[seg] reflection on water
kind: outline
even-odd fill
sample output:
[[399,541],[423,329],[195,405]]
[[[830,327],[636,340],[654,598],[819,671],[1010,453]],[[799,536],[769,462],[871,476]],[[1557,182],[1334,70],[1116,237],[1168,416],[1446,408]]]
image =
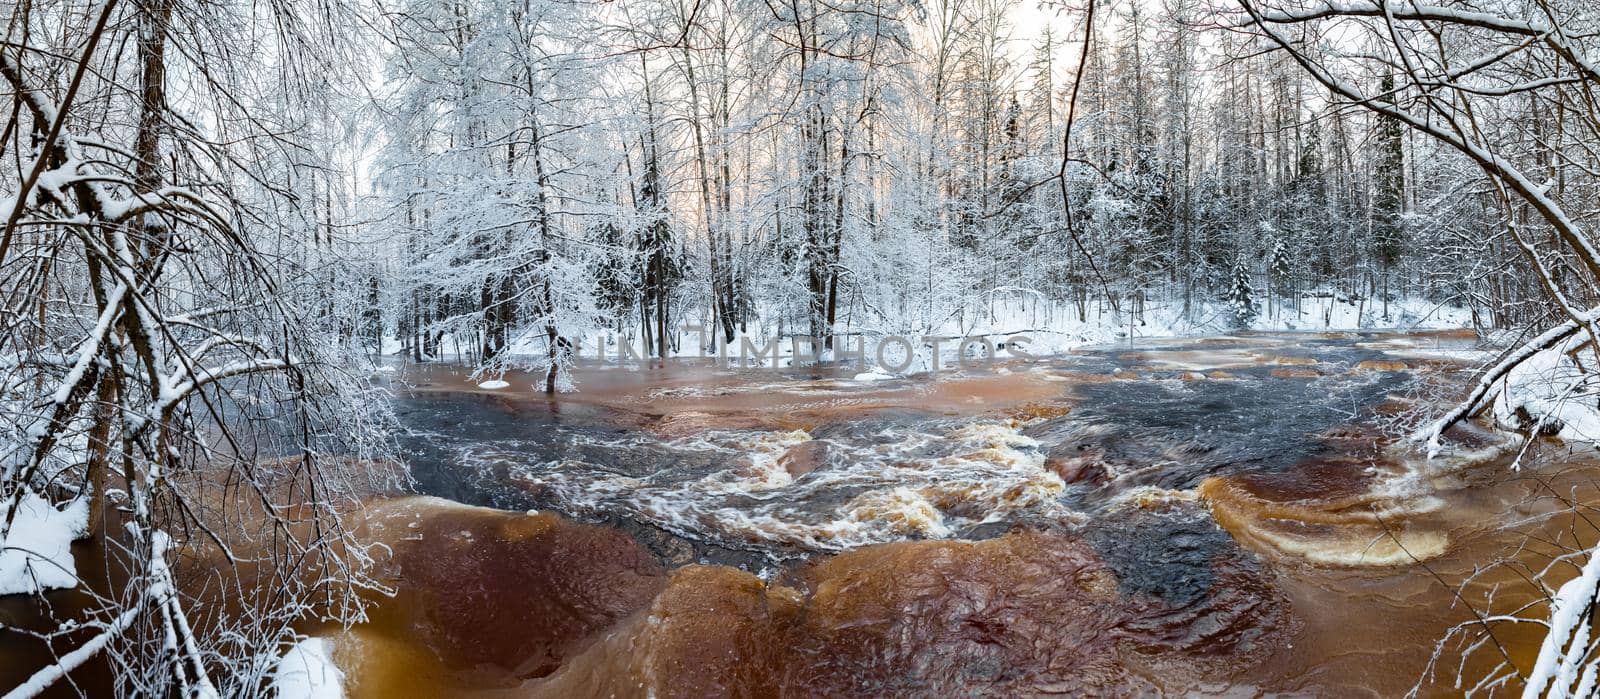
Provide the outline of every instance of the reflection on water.
[[[1250,694],[1260,691],[1394,694],[1421,679],[1435,640],[1470,615],[1453,590],[1473,569],[1530,532],[1572,544],[1592,533],[1525,512],[1531,486],[1496,466],[1504,436],[1478,429],[1455,460],[1421,464],[1393,445],[1384,426],[1434,384],[1463,379],[1474,341],[1457,335],[1267,335],[1122,346],[920,380],[855,382],[844,372],[728,370],[681,364],[647,373],[599,367],[579,368],[581,393],[546,399],[518,375],[506,391],[478,391],[458,372],[407,367],[397,403],[418,491],[462,503],[558,513],[527,516],[402,500],[373,531],[394,545],[396,598],[372,624],[341,636],[340,662],[362,669],[356,693],[373,697],[473,690],[547,696],[755,694],[897,695],[1192,692]],[[1481,575],[1460,593],[1480,603],[1513,579],[1510,573]],[[1573,462],[1573,484],[1591,473],[1583,463],[1544,448],[1544,463]],[[505,617],[482,616],[503,598],[516,598]]]

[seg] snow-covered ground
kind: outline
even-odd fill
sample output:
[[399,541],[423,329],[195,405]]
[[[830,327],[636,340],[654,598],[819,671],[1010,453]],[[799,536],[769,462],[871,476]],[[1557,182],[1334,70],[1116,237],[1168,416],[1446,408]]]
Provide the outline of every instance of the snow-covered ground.
[[[1081,311],[1074,305],[1011,297],[951,317],[933,330],[867,327],[840,321],[838,351],[849,356],[861,350],[866,355],[857,379],[867,381],[955,366],[962,348],[957,338],[984,337],[999,357],[1056,354],[1080,347],[1130,339],[1220,335],[1240,330],[1227,303],[1197,302],[1186,315],[1180,303],[1148,304],[1138,316],[1114,312],[1103,304],[1090,303]],[[1340,331],[1374,329],[1434,329],[1471,327],[1470,311],[1419,299],[1401,299],[1386,308],[1330,295],[1317,295],[1290,301],[1280,299],[1264,302],[1249,331]],[[803,340],[780,334],[777,322],[750,323],[748,332],[719,347],[705,319],[689,318],[678,327],[677,347],[668,352],[673,357],[721,357],[730,364],[785,366],[812,361],[813,350]],[[607,361],[625,366],[649,356],[640,339],[599,334],[578,338],[577,350],[579,359]],[[530,365],[540,365],[546,355],[543,332],[529,333],[513,343],[507,357],[525,357]],[[447,336],[439,343],[445,361],[465,361],[461,348],[471,345]],[[384,354],[399,354],[402,345],[395,338],[385,338]],[[986,351],[979,341],[966,347],[967,356],[980,356]],[[480,388],[504,388],[498,378],[488,377]],[[923,340],[927,337],[949,338],[936,343]]]
[[[31,492],[23,492],[20,498],[19,508],[9,530],[0,541],[0,594],[33,593],[50,589],[73,588],[79,583],[70,546],[72,542],[86,533],[88,509],[84,499],[75,500],[59,510],[44,498]],[[0,500],[0,522],[8,515],[9,503]]]
[[323,638],[311,637],[302,640],[287,651],[278,662],[272,681],[273,695],[279,699],[339,699],[344,696],[343,687],[344,674],[333,661],[331,644]]
[[1035,354],[1048,354],[1090,345],[1129,339],[1221,335],[1241,330],[1268,331],[1331,331],[1385,329],[1434,329],[1471,327],[1471,312],[1418,299],[1403,300],[1393,303],[1386,318],[1382,307],[1330,297],[1301,298],[1297,304],[1277,301],[1264,307],[1247,329],[1238,327],[1227,304],[1208,302],[1197,303],[1187,315],[1180,304],[1147,304],[1142,314],[1135,318],[1090,304],[1081,318],[1076,308],[1057,304],[1052,310],[1020,299],[995,304],[991,318],[987,313],[965,326],[952,322],[941,328],[937,334],[952,336],[991,336],[1028,335],[1028,352]]

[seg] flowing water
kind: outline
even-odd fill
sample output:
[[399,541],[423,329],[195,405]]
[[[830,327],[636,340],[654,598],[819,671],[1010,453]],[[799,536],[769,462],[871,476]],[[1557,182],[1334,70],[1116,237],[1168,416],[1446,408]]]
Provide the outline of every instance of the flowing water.
[[1469,335],[1372,333],[1265,335],[1126,344],[917,378],[858,383],[850,370],[732,370],[685,362],[651,370],[580,366],[580,393],[544,397],[531,376],[510,375],[511,389],[482,391],[460,370],[399,365],[390,375],[417,496],[369,502],[360,534],[381,545],[377,560],[394,596],[378,598],[369,623],[348,631],[328,629],[351,696],[854,696],[1183,695],[1456,696],[1480,678],[1527,670],[1539,641],[1538,626],[1509,624],[1483,634],[1479,613],[1544,614],[1535,577],[1555,586],[1576,572],[1553,558],[1597,539],[1580,508],[1600,503],[1597,460],[1552,442],[1529,445],[1477,424],[1455,430],[1457,450],[1428,462],[1394,443],[1401,422],[1446,401],[1484,357]]
[[625,379],[658,380],[624,371],[622,390],[603,385],[569,400],[500,393],[437,390],[460,376],[426,375],[424,387],[401,400],[401,419],[414,430],[406,441],[422,493],[510,509],[550,509],[587,519],[631,521],[707,546],[752,552],[774,560],[910,539],[985,538],[1022,522],[1044,527],[1084,525],[1111,511],[1152,498],[1191,499],[1206,477],[1281,473],[1309,461],[1353,452],[1348,440],[1330,439],[1323,432],[1364,417],[1388,395],[1407,386],[1409,372],[1354,369],[1386,356],[1346,340],[1257,338],[1199,343],[1200,349],[1107,350],[945,379],[940,384],[908,379],[885,385],[794,373],[700,371],[657,385],[628,385]]
[[400,499],[373,507],[370,536],[394,546],[388,569],[399,595],[381,603],[372,623],[340,636],[336,653],[361,697],[477,692],[510,696],[1214,694],[1455,695],[1479,678],[1528,668],[1540,637],[1532,624],[1479,633],[1474,610],[1542,612],[1530,576],[1571,577],[1551,556],[1594,541],[1595,530],[1569,506],[1596,503],[1594,459],[1546,442],[1519,454],[1520,442],[1479,425],[1456,430],[1457,450],[1428,462],[1393,443],[1402,416],[1433,406],[1485,356],[1462,334],[1247,335],[1120,346],[919,378],[861,383],[827,370],[731,370],[684,363],[648,371],[593,367],[578,370],[581,393],[546,398],[516,375],[509,390],[483,391],[457,371],[401,367],[396,402],[418,491],[444,500]]

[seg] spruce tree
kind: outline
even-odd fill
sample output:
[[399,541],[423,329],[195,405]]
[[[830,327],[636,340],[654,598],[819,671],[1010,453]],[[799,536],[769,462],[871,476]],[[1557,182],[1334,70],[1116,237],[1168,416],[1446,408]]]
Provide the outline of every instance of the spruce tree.
[[1234,318],[1235,326],[1242,329],[1249,328],[1257,316],[1256,291],[1252,283],[1248,263],[1241,257],[1234,262],[1229,277],[1226,300]]

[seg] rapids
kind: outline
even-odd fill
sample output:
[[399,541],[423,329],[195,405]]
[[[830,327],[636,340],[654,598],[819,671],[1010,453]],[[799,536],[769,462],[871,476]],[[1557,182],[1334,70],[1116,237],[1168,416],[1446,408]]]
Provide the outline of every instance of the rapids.
[[[509,375],[509,390],[481,390],[463,371],[398,364],[394,400],[417,496],[373,499],[361,524],[394,597],[376,597],[371,622],[347,631],[326,629],[351,696],[736,696],[1301,695],[1336,696],[1453,695],[1500,665],[1527,670],[1539,638],[1534,625],[1503,627],[1489,644],[1473,625],[1479,612],[1543,614],[1529,577],[1562,549],[1594,543],[1597,533],[1571,506],[1599,504],[1600,461],[1551,441],[1534,443],[1513,471],[1519,440],[1477,424],[1457,430],[1457,451],[1426,462],[1393,442],[1407,418],[1447,399],[1486,355],[1469,335],[1260,335],[1128,344],[923,378],[855,382],[849,369],[732,370],[685,362],[646,372],[592,365],[576,370],[580,393],[544,397],[530,376]],[[1574,571],[1552,570],[1552,587]]]
[[[922,377],[856,381],[854,368],[730,369],[686,361],[647,371],[597,365],[577,367],[578,393],[543,396],[533,376],[509,374],[507,389],[487,390],[460,368],[396,364],[387,372],[410,484],[397,493],[398,464],[360,464],[379,486],[347,515],[376,569],[368,622],[345,630],[306,619],[297,630],[326,638],[352,697],[1271,695],[1322,696],[1459,696],[1488,676],[1502,679],[1481,694],[1515,694],[1539,647],[1541,626],[1484,619],[1544,618],[1547,593],[1577,573],[1561,556],[1600,541],[1591,513],[1600,502],[1600,458],[1547,437],[1530,443],[1480,422],[1454,428],[1449,451],[1428,461],[1395,441],[1406,426],[1454,398],[1489,353],[1461,333],[1266,334],[1125,344]],[[15,685],[79,637],[46,634],[61,618],[98,603],[91,593],[59,589],[44,597],[0,596],[0,687]],[[273,587],[242,565],[237,591],[195,575],[199,624],[272,600]],[[294,500],[293,459],[261,464],[277,502]],[[71,678],[84,693],[105,694],[118,669],[91,663]],[[179,569],[221,568],[227,560],[201,543],[179,553]],[[81,571],[110,571],[104,551],[85,541],[73,545]]]
[[[1146,508],[1154,501],[1201,511],[1200,496],[1227,509],[1223,524],[1272,509],[1256,491],[1300,487],[1326,502],[1375,494],[1402,518],[1437,506],[1408,464],[1383,472],[1382,412],[1417,390],[1412,364],[1444,374],[1456,368],[1430,359],[1395,359],[1409,350],[1469,351],[1470,341],[1452,337],[1261,336],[1110,348],[921,380],[857,382],[813,370],[718,370],[704,366],[676,366],[649,373],[593,367],[578,374],[585,391],[551,399],[526,391],[482,391],[449,370],[406,368],[415,388],[396,400],[408,432],[404,442],[419,492],[464,503],[514,510],[552,510],[587,521],[608,523],[695,548],[697,560],[770,564],[899,540],[990,538],[1017,526],[1098,532],[1117,510]],[[1386,563],[1393,552],[1308,552],[1322,562]],[[1262,545],[1293,549],[1292,536],[1259,532]],[[1328,525],[1328,517],[1302,505],[1306,517]],[[1436,556],[1439,542],[1429,541],[1417,552]]]

